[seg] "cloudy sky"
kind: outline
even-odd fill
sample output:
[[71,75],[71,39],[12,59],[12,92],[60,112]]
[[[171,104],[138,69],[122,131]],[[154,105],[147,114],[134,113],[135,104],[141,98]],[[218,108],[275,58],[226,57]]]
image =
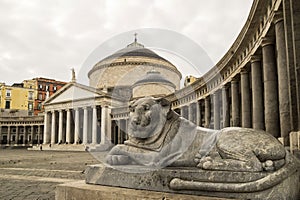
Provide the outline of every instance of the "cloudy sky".
[[[87,59],[94,50],[102,47],[105,42],[119,35],[127,35],[124,40],[129,40],[120,42],[119,48],[115,46],[111,53],[122,48],[133,41],[132,33],[136,30],[148,28],[169,30],[183,35],[198,44],[207,54],[213,63],[217,62],[231,46],[246,21],[252,2],[252,0],[133,0],[16,0],[0,0],[0,82],[4,82],[9,85],[15,82],[20,82],[25,79],[31,79],[37,77],[46,77],[66,81],[70,81],[72,66],[78,73]],[[139,33],[139,42],[143,43],[143,35]],[[99,54],[99,60],[107,55]]]

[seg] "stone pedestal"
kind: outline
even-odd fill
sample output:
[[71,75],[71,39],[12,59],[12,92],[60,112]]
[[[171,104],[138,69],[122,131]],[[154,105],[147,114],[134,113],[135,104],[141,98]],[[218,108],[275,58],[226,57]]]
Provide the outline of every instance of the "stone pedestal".
[[[168,193],[179,194],[225,198],[250,199],[299,199],[299,169],[296,160],[291,158],[286,165],[276,172],[244,172],[216,171],[202,170],[198,168],[188,167],[169,167],[161,169],[151,169],[138,166],[115,166],[114,168],[100,164],[89,166],[86,170],[86,183],[99,186],[99,189],[106,188],[102,186],[111,186],[110,190],[110,194],[114,194],[119,189],[123,191],[128,190],[120,188],[129,188],[139,192],[144,193],[143,199],[148,198],[148,194],[155,194],[158,190],[160,194]],[[125,199],[137,199],[135,192],[129,192]],[[60,189],[62,194],[63,189]],[[175,179],[177,179],[175,184]]]
[[179,194],[175,194],[163,192],[159,192],[142,190],[131,189],[125,188],[96,185],[87,184],[83,181],[78,181],[74,182],[71,182],[59,185],[56,190],[56,195],[55,200],[70,200],[68,199],[76,200],[80,200],[84,199],[89,200],[89,199],[96,200],[119,199],[126,199],[130,200],[134,199],[153,200],[181,200],[185,199],[192,200],[226,200],[226,198],[209,197],[201,196],[189,195]]

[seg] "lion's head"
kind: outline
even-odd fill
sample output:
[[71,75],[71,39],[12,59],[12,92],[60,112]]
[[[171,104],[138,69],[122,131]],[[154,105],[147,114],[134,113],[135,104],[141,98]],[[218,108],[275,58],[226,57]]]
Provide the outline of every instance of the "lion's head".
[[128,134],[132,137],[141,139],[145,139],[153,136],[160,133],[163,128],[165,123],[167,119],[168,112],[170,111],[170,103],[166,100],[162,98],[159,99],[151,97],[146,97],[137,100],[130,103],[129,107],[130,113],[128,129]]

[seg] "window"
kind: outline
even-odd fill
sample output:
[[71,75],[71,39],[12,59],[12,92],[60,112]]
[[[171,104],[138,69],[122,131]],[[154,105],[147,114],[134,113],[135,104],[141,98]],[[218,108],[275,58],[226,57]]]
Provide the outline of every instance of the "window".
[[40,110],[42,110],[42,103],[38,103],[37,109]]
[[43,89],[43,85],[41,83],[39,86],[40,91],[41,90]]
[[5,104],[5,109],[10,109],[10,101],[6,101]]
[[11,90],[6,90],[6,97],[11,97]]
[[56,86],[53,86],[53,91],[56,92],[57,88]]
[[30,103],[28,105],[28,110],[31,111],[33,110],[33,105],[34,104]]
[[49,85],[46,85],[46,91],[49,91]]
[[29,100],[33,100],[33,92],[29,92],[28,98]]
[[38,98],[39,100],[43,100],[43,94],[41,93],[39,93]]

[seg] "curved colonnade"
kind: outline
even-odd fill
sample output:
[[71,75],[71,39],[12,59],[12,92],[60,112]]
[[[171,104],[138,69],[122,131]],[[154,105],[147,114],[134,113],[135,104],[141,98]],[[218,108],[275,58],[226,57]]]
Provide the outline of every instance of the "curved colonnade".
[[189,86],[182,89],[167,97],[172,103],[172,108],[188,119],[200,126],[217,129],[232,126],[238,126],[265,130],[281,140],[287,145],[289,133],[299,129],[299,118],[300,97],[299,99],[300,76],[298,67],[300,46],[298,31],[300,23],[299,9],[300,7],[298,1],[286,0],[254,0],[249,16],[242,30],[234,43],[229,50],[217,64],[207,73]]

